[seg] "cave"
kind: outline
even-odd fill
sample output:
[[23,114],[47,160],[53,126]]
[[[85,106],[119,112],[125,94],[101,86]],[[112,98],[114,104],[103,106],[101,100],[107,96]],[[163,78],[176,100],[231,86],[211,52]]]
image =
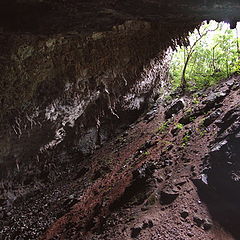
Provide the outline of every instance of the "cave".
[[[191,112],[187,111],[191,96],[172,96],[173,102],[165,101],[169,85],[168,78],[170,61],[169,50],[189,44],[189,34],[200,27],[203,21],[227,22],[233,30],[239,20],[240,3],[236,0],[124,0],[2,0],[0,4],[0,157],[0,239],[110,239],[202,239],[237,240],[240,236],[237,221],[240,215],[238,200],[239,180],[239,110],[237,105],[239,96],[239,74],[234,74],[220,82],[218,86],[199,94],[199,101],[191,104]],[[207,119],[209,123],[203,131],[198,125]],[[162,204],[162,195],[169,199],[166,204]]]

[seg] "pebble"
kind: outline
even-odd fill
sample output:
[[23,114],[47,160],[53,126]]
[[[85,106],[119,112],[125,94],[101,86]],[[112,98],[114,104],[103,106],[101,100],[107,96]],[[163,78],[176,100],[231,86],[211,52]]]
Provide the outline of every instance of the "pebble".
[[206,231],[210,230],[212,228],[212,224],[208,219],[206,220],[205,221],[203,225],[203,229]]
[[198,227],[201,227],[204,222],[204,220],[197,216],[195,216],[194,215],[193,220]]
[[140,233],[142,229],[139,227],[133,227],[135,228],[131,228],[131,237],[134,238],[138,237],[138,236]]
[[189,215],[188,211],[187,210],[183,210],[180,214],[183,219],[184,217],[184,219],[188,217]]
[[191,232],[189,232],[186,234],[190,237],[193,237],[195,235]]

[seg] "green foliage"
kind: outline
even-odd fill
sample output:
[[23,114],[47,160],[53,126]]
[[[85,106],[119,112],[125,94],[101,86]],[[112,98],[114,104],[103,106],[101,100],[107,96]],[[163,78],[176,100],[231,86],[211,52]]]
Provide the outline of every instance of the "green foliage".
[[195,122],[193,121],[197,118],[195,116],[190,116],[189,121],[190,122]]
[[165,101],[167,102],[172,100],[174,98],[170,95],[166,95],[164,98]]
[[187,115],[191,115],[193,112],[192,108],[188,108],[186,111],[186,113]]
[[176,123],[176,125],[175,125],[177,129],[181,129],[179,130],[183,129],[184,125],[180,123]]
[[192,101],[193,104],[199,104],[200,102],[198,98],[194,97]]
[[235,65],[234,72],[235,72],[239,74],[240,74],[240,60],[238,60]]
[[205,117],[203,118],[199,121],[199,126],[200,128],[204,128],[205,126],[204,127],[204,123],[206,119]]
[[162,141],[158,141],[166,146],[168,146],[172,144],[172,142],[164,140],[160,140]]
[[[199,90],[215,84],[223,78],[228,77],[233,73],[236,72],[240,73],[240,64],[238,46],[238,36],[236,36],[236,30],[231,30],[226,23],[221,23],[219,24],[212,20],[209,24],[205,23],[202,25],[199,31],[195,30],[190,37],[190,46],[186,47],[178,47],[177,51],[173,54],[172,63],[170,69],[170,73],[173,89],[175,89],[181,86],[181,81],[183,70],[188,54],[192,51],[191,57],[187,65],[185,76],[188,86],[187,86],[189,90]],[[207,35],[201,38],[202,34],[208,30],[215,30],[213,31],[209,31]]]
[[147,151],[142,154],[145,156],[147,156],[151,154],[149,153],[151,152]]
[[202,137],[206,135],[207,131],[205,129],[201,128],[202,129],[196,129],[198,130],[198,134]]
[[156,132],[158,133],[162,133],[166,131],[167,131],[167,130],[169,127],[170,121],[165,121],[167,122],[163,122],[159,127]]
[[206,119],[205,117],[203,118],[199,121],[199,126],[200,127],[196,128],[197,133],[202,137],[206,135],[207,131],[204,124]]
[[186,132],[188,133],[185,133],[182,139],[182,146],[186,146],[190,140],[191,138],[191,137],[190,133]]

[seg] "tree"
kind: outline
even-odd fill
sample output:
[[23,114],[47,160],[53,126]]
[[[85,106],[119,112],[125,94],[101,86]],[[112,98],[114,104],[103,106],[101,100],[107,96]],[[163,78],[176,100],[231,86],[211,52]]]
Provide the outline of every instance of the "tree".
[[213,29],[209,29],[207,26],[203,31],[199,31],[202,29],[197,29],[197,33],[199,34],[195,34],[196,38],[192,44],[187,47],[185,47],[186,53],[187,51],[187,56],[185,61],[182,73],[181,82],[181,88],[184,93],[187,87],[187,83],[185,75],[186,75],[186,71],[188,66],[189,61],[191,58],[195,50],[196,45],[210,32],[216,31],[218,29],[219,25],[218,23],[217,26]]
[[[189,38],[190,45],[186,47],[178,47],[172,58],[172,63],[170,69],[170,74],[174,88],[180,87],[184,93],[188,89],[192,90],[197,89],[204,88],[215,83],[221,79],[228,76],[236,70],[236,63],[238,60],[239,51],[236,30],[230,30],[228,25],[225,23],[219,23],[212,21],[208,24],[204,23],[199,30],[195,30]],[[240,70],[240,63],[239,68]]]

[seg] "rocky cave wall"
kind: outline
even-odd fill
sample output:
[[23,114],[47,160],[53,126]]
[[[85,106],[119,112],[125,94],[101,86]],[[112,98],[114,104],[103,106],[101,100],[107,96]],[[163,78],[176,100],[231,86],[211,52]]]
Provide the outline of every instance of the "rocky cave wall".
[[[167,73],[168,62],[165,53],[170,45],[186,41],[173,29],[164,29],[160,24],[141,21],[128,21],[124,24],[116,26],[110,31],[87,34],[73,33],[44,36],[25,34],[7,34],[2,36],[2,44],[8,47],[2,56],[1,75],[1,135],[0,139],[1,147],[0,153],[1,157],[1,176],[5,178],[7,174],[11,179],[12,169],[23,177],[26,164],[28,168],[38,162],[42,165],[41,157],[46,151],[51,150],[60,144],[60,148],[64,148],[78,153],[79,157],[91,153],[108,138],[116,127],[131,122],[147,105],[148,99],[153,98],[157,88]],[[169,43],[169,39],[179,39],[175,41]],[[185,32],[186,26],[180,31]],[[189,25],[187,31],[193,28]]]

